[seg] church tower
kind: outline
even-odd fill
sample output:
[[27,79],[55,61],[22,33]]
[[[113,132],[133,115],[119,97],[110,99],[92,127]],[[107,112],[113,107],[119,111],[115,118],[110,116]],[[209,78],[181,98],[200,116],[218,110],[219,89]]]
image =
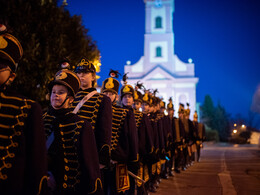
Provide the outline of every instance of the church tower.
[[147,62],[145,62],[145,65],[149,65],[144,67],[145,71],[151,68],[151,66],[155,66],[159,63],[164,67],[172,72],[174,70],[173,63],[174,44],[173,23],[173,17],[174,7],[173,0],[164,0],[166,1],[158,0],[145,0],[145,38],[144,55],[147,56]]
[[[189,103],[191,111],[191,119],[196,107],[196,84],[198,83],[198,79],[195,75],[194,69],[194,65],[191,60],[187,63],[181,61],[174,52],[174,39],[173,22],[175,5],[174,4],[174,0],[144,0],[145,6],[145,24],[144,47],[144,55],[134,65],[128,62],[124,69],[125,74],[128,72],[128,82],[134,85],[137,81],[141,81],[147,89],[158,89],[159,93],[167,103],[169,97],[173,97],[173,102],[176,110],[178,109],[180,103],[184,104]],[[174,114],[177,115],[177,112]]]

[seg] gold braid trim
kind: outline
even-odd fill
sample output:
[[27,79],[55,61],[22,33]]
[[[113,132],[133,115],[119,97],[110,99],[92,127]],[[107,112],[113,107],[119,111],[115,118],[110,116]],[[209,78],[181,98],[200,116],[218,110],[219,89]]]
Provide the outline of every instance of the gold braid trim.
[[139,160],[139,154],[137,154],[137,159],[130,162],[138,162]]
[[28,99],[24,99],[12,96],[5,96],[4,93],[1,93],[1,96],[6,99],[11,99],[21,101],[26,101],[34,103],[35,101]]
[[102,182],[100,178],[97,178],[95,182],[95,189],[91,192],[88,193],[91,194],[92,194],[96,192],[97,190],[97,186],[99,181],[100,183],[101,189],[103,189]]
[[111,156],[111,150],[109,145],[107,144],[105,144],[101,147],[100,152],[104,147],[108,147],[109,151],[109,155]]
[[42,188],[42,184],[44,179],[46,179],[47,182],[48,177],[47,176],[43,176],[40,181],[39,188],[37,195],[40,195]]

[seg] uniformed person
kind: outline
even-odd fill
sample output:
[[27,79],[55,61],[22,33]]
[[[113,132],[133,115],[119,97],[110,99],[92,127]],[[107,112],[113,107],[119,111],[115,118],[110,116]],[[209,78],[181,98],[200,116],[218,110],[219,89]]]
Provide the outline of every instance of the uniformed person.
[[205,137],[205,127],[203,123],[199,123],[198,120],[198,115],[196,110],[193,117],[194,120],[193,121],[194,128],[196,133],[195,134],[196,138],[196,142],[197,156],[197,162],[201,161],[200,160],[200,151],[203,146],[203,140],[204,142],[206,138]]
[[158,98],[158,102],[160,103],[156,105],[160,107],[159,114],[160,115],[163,125],[163,132],[164,142],[165,152],[164,157],[165,155],[165,160],[162,160],[162,166],[161,177],[164,179],[168,179],[169,175],[168,174],[169,163],[171,155],[170,147],[170,143],[172,143],[172,132],[170,124],[170,119],[168,115],[165,115],[166,105],[165,107],[165,102],[161,99]]
[[147,115],[147,114],[142,113],[140,110],[143,100],[142,101],[143,96],[140,90],[144,88],[142,84],[142,83],[137,82],[134,93],[134,112],[136,121],[136,125],[138,130],[138,137],[139,155],[139,159],[140,167],[138,171],[138,176],[144,180],[145,184],[138,180],[136,180],[137,184],[137,193],[138,195],[147,194],[149,189],[149,176],[148,165],[150,164],[149,160],[151,160],[153,153],[154,149],[152,135],[152,127],[149,119]]
[[142,112],[147,115],[151,124],[152,128],[152,130],[151,135],[154,148],[152,153],[149,157],[149,161],[147,162],[148,166],[149,176],[149,181],[147,182],[148,188],[150,192],[154,192],[158,191],[155,189],[158,187],[156,179],[156,169],[157,163],[159,160],[159,140],[157,128],[157,123],[155,122],[154,113],[153,100],[152,93],[149,92],[149,90],[144,90],[144,94],[142,98]]
[[[123,108],[128,110],[128,116],[127,116],[129,132],[128,135],[129,145],[128,166],[129,171],[136,175],[139,167],[139,162],[138,143],[138,139],[137,128],[134,113],[132,106],[134,102],[134,90],[132,86],[128,84],[127,83],[127,75],[126,73],[123,77],[123,82],[124,82],[122,87],[120,90],[120,100]],[[134,194],[135,192],[135,179],[132,177],[130,177],[130,188],[127,194]]]
[[153,93],[150,92],[151,99],[150,110],[150,117],[153,128],[154,142],[155,148],[158,147],[156,151],[155,150],[156,156],[156,161],[157,162],[152,165],[152,171],[151,182],[152,186],[151,187],[151,191],[154,191],[154,189],[159,187],[160,180],[161,168],[162,162],[164,165],[165,155],[166,157],[165,148],[164,136],[163,125],[162,116],[159,112],[160,108],[159,103],[160,105],[159,99],[154,95],[158,92],[155,89]]
[[169,119],[169,133],[168,142],[169,142],[168,146],[170,154],[169,160],[167,164],[168,168],[168,174],[169,176],[173,176],[172,169],[173,163],[175,152],[175,148],[173,138],[173,134],[175,131],[175,125],[174,125],[176,117],[174,117],[174,107],[171,96],[169,99],[169,103],[167,105],[167,111],[168,115],[167,115]]
[[6,32],[6,26],[1,24],[0,25],[0,105],[0,194],[7,195],[12,195],[43,194],[47,192],[47,155],[45,145],[45,140],[43,124],[41,117],[42,113],[40,105],[32,100],[22,96],[9,88],[10,85],[16,77],[16,72],[19,60],[20,60],[23,54],[23,50],[19,41],[12,35]]
[[186,103],[187,108],[185,109],[184,113],[184,117],[182,121],[183,121],[185,132],[185,140],[187,147],[187,154],[185,159],[186,161],[186,167],[189,166],[193,165],[192,156],[193,151],[192,150],[192,146],[196,141],[195,142],[194,131],[195,133],[194,128],[192,121],[190,119],[190,114],[189,103]]
[[178,118],[175,119],[173,124],[174,126],[173,130],[174,130],[173,134],[173,138],[175,150],[174,170],[176,173],[180,173],[180,169],[182,165],[182,162],[184,158],[183,151],[185,143],[184,139],[185,137],[185,133],[183,124],[181,119],[183,118],[184,112],[184,108],[181,103],[179,106],[178,114]]
[[50,101],[51,105],[47,112],[43,115],[45,129],[47,138],[48,160],[48,168],[50,176],[49,184],[53,194],[69,195],[92,194],[103,194],[101,178],[99,166],[98,154],[94,134],[90,122],[81,118],[72,112],[70,106],[73,102],[74,98],[80,87],[80,81],[77,75],[73,72],[66,69],[62,69],[56,73],[54,80],[49,83],[48,87],[50,94]]
[[110,98],[103,94],[97,92],[95,87],[96,81],[96,71],[95,67],[91,62],[84,58],[78,63],[78,64],[75,70],[80,79],[81,83],[81,87],[79,91],[76,95],[75,99],[72,106],[74,110],[72,111],[78,114],[81,118],[86,119],[91,123],[93,131],[95,135],[96,143],[99,156],[99,160],[101,172],[103,175],[103,169],[110,166],[110,150],[112,131],[112,107]]
[[119,82],[114,78],[118,78],[118,71],[111,70],[109,74],[111,76],[104,80],[102,84],[101,92],[108,96],[111,100],[112,104],[112,132],[111,149],[111,153],[112,165],[111,170],[107,171],[106,177],[110,178],[109,179],[109,183],[106,187],[107,191],[107,194],[123,194],[130,189],[130,181],[129,177],[128,170],[129,163],[136,160],[137,156],[137,151],[133,148],[137,143],[136,135],[137,135],[134,118],[132,113],[128,109],[124,108],[117,103],[118,92],[119,88]]

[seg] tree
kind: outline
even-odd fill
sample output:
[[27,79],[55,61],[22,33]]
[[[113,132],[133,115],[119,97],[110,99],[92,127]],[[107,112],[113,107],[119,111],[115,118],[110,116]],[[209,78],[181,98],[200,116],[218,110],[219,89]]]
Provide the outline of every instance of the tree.
[[63,6],[59,7],[57,0],[7,0],[9,1],[0,0],[0,18],[5,20],[9,27],[13,29],[13,33],[20,41],[24,50],[24,55],[19,65],[17,72],[17,78],[14,83],[15,88],[25,95],[42,103],[45,102],[45,96],[47,92],[46,87],[47,84],[58,70],[58,62],[65,57],[68,57],[71,61],[71,65],[76,65],[81,58],[85,57],[98,64],[100,59],[100,53],[95,43],[89,35],[87,35],[88,31],[82,25],[81,16],[71,16],[69,12]]
[[230,134],[229,115],[225,110],[223,106],[219,105],[221,104],[219,102],[216,108],[210,96],[206,94],[203,105],[201,106],[202,116],[202,122],[206,124],[209,128],[210,129],[215,130],[218,132],[219,140],[222,141],[228,141],[228,138]]
[[224,107],[221,106],[219,102],[215,110],[214,121],[214,129],[216,129],[219,133],[219,137],[220,141],[228,141],[228,137],[230,136],[229,116],[226,112],[224,108]]
[[214,117],[214,110],[215,110],[213,102],[210,96],[211,95],[206,95],[204,99],[203,105],[201,107],[202,114],[201,117],[203,123],[204,123],[211,128],[215,127],[214,126],[214,121],[213,123]]

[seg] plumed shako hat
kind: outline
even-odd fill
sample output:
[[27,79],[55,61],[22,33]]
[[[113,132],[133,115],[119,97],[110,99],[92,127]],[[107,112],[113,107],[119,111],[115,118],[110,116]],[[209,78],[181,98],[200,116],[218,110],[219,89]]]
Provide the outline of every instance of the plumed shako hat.
[[109,75],[110,77],[104,80],[102,84],[101,91],[102,93],[107,92],[114,92],[112,93],[118,94],[119,86],[119,81],[114,78],[118,78],[118,74],[120,74],[119,72],[114,70],[110,70]]
[[63,70],[58,71],[55,76],[54,80],[49,83],[48,88],[51,94],[52,89],[55,84],[63,85],[67,87],[72,93],[73,97],[75,97],[75,96],[78,91],[80,87],[80,80],[77,75],[73,72],[69,70],[65,69],[61,69]]
[[21,45],[19,41],[12,35],[6,32],[6,29],[5,25],[1,24],[0,25],[0,58],[9,62],[8,64],[12,71],[15,72],[18,66],[18,63],[21,58],[23,54],[23,50]]

